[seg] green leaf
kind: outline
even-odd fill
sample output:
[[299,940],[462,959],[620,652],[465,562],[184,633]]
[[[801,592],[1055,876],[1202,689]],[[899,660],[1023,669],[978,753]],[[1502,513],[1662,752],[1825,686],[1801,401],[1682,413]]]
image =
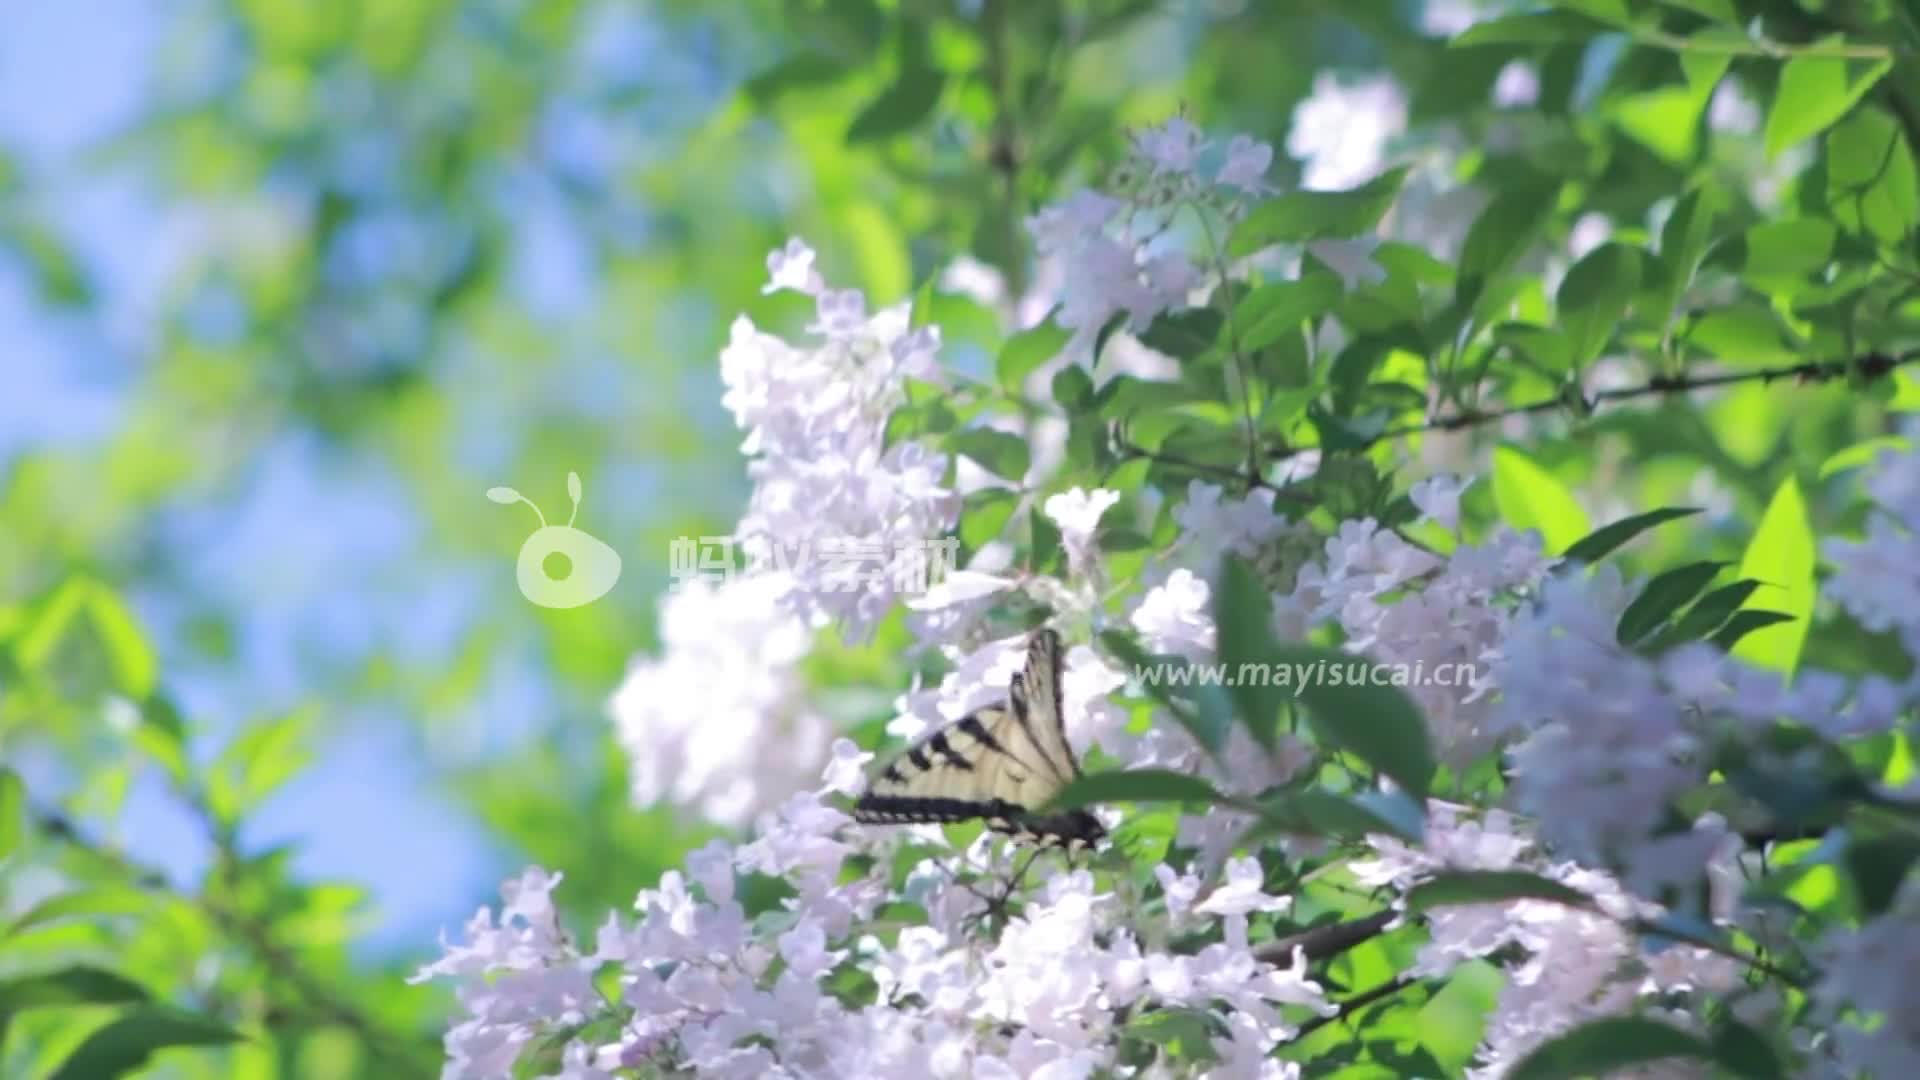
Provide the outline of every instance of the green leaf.
[[[1101,632],[1100,638],[1109,653],[1126,664],[1144,692],[1165,707],[1208,753],[1217,757],[1226,745],[1232,719],[1231,709],[1208,706],[1222,696],[1214,686],[1214,694],[1194,693],[1208,688],[1197,686],[1194,677],[1199,669],[1184,658],[1149,654],[1128,634],[1115,630]],[[1188,690],[1187,702],[1174,692],[1175,688]]]
[[1260,287],[1242,299],[1232,311],[1230,327],[1223,330],[1218,346],[1229,350],[1235,343],[1246,353],[1256,352],[1291,334],[1299,334],[1304,321],[1328,313],[1342,296],[1341,281],[1327,274],[1314,274],[1299,280],[1274,282]]
[[1282,648],[1269,659],[1297,674],[1313,666],[1316,674],[1310,678],[1294,677],[1294,695],[1306,708],[1309,725],[1321,744],[1354,755],[1418,799],[1426,798],[1436,766],[1423,714],[1401,689],[1383,681],[1393,673],[1360,655],[1322,647],[1290,646]]
[[1051,387],[1054,400],[1071,416],[1088,410],[1093,406],[1095,398],[1094,388],[1086,369],[1077,364],[1067,364],[1056,373]]
[[1016,483],[1023,482],[1029,465],[1029,449],[1025,440],[1009,433],[982,427],[972,427],[954,432],[947,437],[946,445],[949,451],[967,456],[991,473]]
[[1641,533],[1668,521],[1701,512],[1698,508],[1675,507],[1658,509],[1620,520],[1595,530],[1567,548],[1563,557],[1569,562],[1596,563]]
[[1571,372],[1574,365],[1572,347],[1567,337],[1547,327],[1529,324],[1508,322],[1500,324],[1492,330],[1494,339],[1499,345],[1517,351],[1545,372],[1560,375]]
[[1243,560],[1231,555],[1224,559],[1211,596],[1220,666],[1230,679],[1227,691],[1243,724],[1262,747],[1270,751],[1275,745],[1279,714],[1286,697],[1267,677],[1239,678],[1240,673],[1267,672],[1263,665],[1273,661],[1279,649],[1271,630],[1271,596],[1263,582]]
[[1223,319],[1220,311],[1210,308],[1191,308],[1160,314],[1140,337],[1141,342],[1154,350],[1183,361],[1192,360],[1207,352],[1218,338]]
[[1743,580],[1710,591],[1691,607],[1673,628],[1672,642],[1684,642],[1704,639],[1719,629],[1760,585],[1757,581]]
[[1003,345],[996,360],[996,374],[1001,386],[1009,392],[1018,396],[1027,376],[1058,354],[1071,337],[1070,333],[1054,324],[1050,318],[1036,326],[1016,334]]
[[26,811],[24,783],[11,768],[0,767],[0,859],[4,859],[18,848],[25,833]]
[[[1817,135],[1839,120],[1892,68],[1890,58],[1866,62],[1803,54],[1788,60],[1783,67],[1764,131],[1767,156],[1771,159],[1793,145]],[[1846,43],[1842,36],[1832,35],[1817,43],[1837,46]]]
[[1541,1044],[1508,1074],[1510,1080],[1573,1080],[1676,1057],[1712,1059],[1713,1048],[1695,1035],[1656,1021],[1632,1017],[1617,1017],[1593,1021]]
[[1748,608],[1736,612],[1712,637],[1712,642],[1724,651],[1732,652],[1738,643],[1751,634],[1764,628],[1796,621],[1796,616],[1778,612]]
[[1368,791],[1352,797],[1320,788],[1305,788],[1260,800],[1262,829],[1359,841],[1370,835],[1390,835],[1417,845],[1424,840],[1424,806],[1402,791]]
[[1733,651],[1735,656],[1750,663],[1785,674],[1795,669],[1806,636],[1815,599],[1815,545],[1806,510],[1796,479],[1790,475],[1775,493],[1740,564],[1738,577],[1760,581],[1766,586],[1757,595],[1763,609],[1788,615],[1791,620],[1748,630]]
[[1463,242],[1455,304],[1470,312],[1492,279],[1502,274],[1522,255],[1554,209],[1559,195],[1559,184],[1550,182],[1532,182],[1510,187],[1497,194],[1475,220]]
[[92,631],[92,640],[104,654],[107,672],[116,691],[137,702],[145,699],[154,689],[158,662],[139,625],[116,592],[101,582],[77,575],[64,581],[40,606],[37,615],[22,634],[15,651],[24,667],[35,669],[50,665],[67,640],[83,626]]
[[1166,801],[1217,804],[1234,804],[1238,801],[1217,791],[1208,781],[1195,775],[1164,769],[1107,770],[1081,776],[1067,785],[1048,804],[1048,810],[1068,810],[1101,803]]
[[154,689],[158,667],[157,658],[135,619],[118,594],[104,584],[95,582],[89,591],[88,612],[106,648],[118,689],[125,696],[137,702],[145,699]]
[[1658,0],[1666,5],[1698,14],[1727,25],[1738,26],[1740,22],[1739,17],[1733,6],[1733,0]]
[[1622,131],[1674,166],[1685,168],[1697,155],[1701,115],[1708,105],[1712,84],[1730,63],[1731,57],[1724,54],[1702,56],[1682,52],[1683,68],[1688,76],[1688,85],[1662,87],[1623,97],[1615,101],[1608,112]]
[[1487,45],[1550,44],[1587,41],[1611,30],[1605,24],[1569,11],[1550,11],[1516,14],[1477,23],[1450,40],[1450,47],[1456,48]]
[[1557,298],[1560,326],[1572,344],[1572,363],[1575,368],[1582,367],[1600,354],[1625,316],[1641,279],[1641,252],[1637,249],[1609,242],[1591,251],[1569,270],[1558,291]]
[[1389,170],[1358,188],[1340,191],[1317,191],[1299,190],[1285,193],[1256,206],[1234,230],[1228,245],[1228,255],[1242,258],[1274,245],[1302,243],[1319,239],[1356,237],[1372,233],[1397,197],[1409,169],[1402,167]]
[[58,894],[47,898],[29,908],[0,930],[0,940],[34,926],[69,918],[129,915],[138,914],[151,908],[154,902],[152,897],[137,889],[124,886],[107,885],[99,887]]
[[987,488],[967,495],[959,524],[960,541],[971,551],[977,551],[987,543],[998,537],[1018,507],[1019,493],[1002,488]]
[[1659,295],[1666,312],[1671,313],[1687,290],[1712,240],[1715,219],[1725,208],[1726,196],[1716,186],[1704,185],[1690,191],[1679,200],[1662,229],[1659,253],[1661,287]]
[[1439,907],[1470,904],[1511,902],[1521,900],[1547,900],[1574,907],[1590,907],[1592,901],[1586,894],[1549,878],[1523,871],[1492,871],[1458,870],[1444,872],[1418,884],[1408,891],[1406,898],[1407,909],[1410,913],[1427,911]]
[[1446,982],[1419,1010],[1417,1016],[1419,1036],[1422,1043],[1441,1063],[1447,1075],[1459,1075],[1471,1060],[1482,1039],[1487,1018],[1498,1003],[1505,980],[1499,968],[1485,960],[1469,960],[1454,967]]
[[1516,530],[1536,530],[1542,535],[1547,553],[1558,554],[1568,550],[1575,541],[1590,531],[1590,520],[1564,485],[1520,450],[1509,446],[1500,446],[1494,452],[1493,492],[1496,506],[1502,518]]
[[1847,116],[1826,136],[1827,203],[1836,220],[1852,232],[1866,232],[1884,244],[1897,244],[1913,229],[1920,214],[1920,190],[1916,186],[1916,168],[1911,150],[1898,122],[1884,110],[1866,105]]
[[1820,466],[1818,479],[1824,480],[1839,472],[1871,465],[1884,452],[1907,452],[1911,447],[1910,441],[1900,436],[1879,436],[1852,445],[1834,453]]
[[1736,1020],[1723,1016],[1713,1031],[1711,1044],[1713,1059],[1733,1075],[1748,1080],[1784,1080],[1788,1073],[1777,1052],[1767,1039],[1752,1028]]
[[894,82],[862,108],[848,129],[845,140],[850,145],[879,140],[905,133],[918,125],[932,113],[940,98],[944,83],[943,74],[930,68],[911,63],[902,70]]
[[1746,257],[1742,272],[1760,288],[1770,291],[1789,290],[1799,285],[1807,276],[1823,269],[1831,259],[1838,231],[1831,221],[1818,218],[1797,218],[1754,226],[1744,233]]
[[748,79],[742,86],[742,91],[757,104],[763,107],[773,102],[788,91],[830,85],[841,81],[857,69],[843,60],[816,52],[802,52],[777,62]]
[[80,1005],[125,1004],[149,1000],[145,987],[118,974],[91,966],[79,965],[55,971],[13,976],[0,980],[0,1028],[15,1013],[35,1008]]
[[1757,303],[1737,303],[1705,313],[1695,320],[1686,335],[1686,343],[1725,363],[1748,366],[1783,363],[1797,358],[1802,347],[1784,337],[1782,324],[1776,312]]
[[149,1005],[135,1007],[88,1036],[55,1073],[52,1080],[112,1080],[143,1066],[154,1052],[167,1048],[220,1046],[243,1040],[242,1034],[211,1018],[168,1007]]
[[233,745],[230,757],[224,754],[237,768],[237,788],[240,806],[244,809],[257,806],[308,763],[313,755],[306,744],[311,723],[316,714],[313,709],[301,709],[275,720],[251,726]]
[[1644,638],[1682,607],[1692,602],[1711,582],[1727,564],[1720,561],[1701,561],[1670,570],[1654,577],[1621,615],[1616,628],[1616,640],[1622,645],[1630,647]]

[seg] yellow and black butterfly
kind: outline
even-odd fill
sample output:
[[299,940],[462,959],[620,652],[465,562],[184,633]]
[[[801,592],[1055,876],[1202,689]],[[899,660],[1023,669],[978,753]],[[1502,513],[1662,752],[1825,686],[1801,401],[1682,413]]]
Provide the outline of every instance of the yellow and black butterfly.
[[1083,809],[1045,815],[1037,811],[1081,772],[1065,735],[1061,701],[1062,646],[1057,633],[1043,627],[1029,637],[1024,671],[1014,675],[1005,705],[988,706],[924,736],[880,770],[853,808],[854,819],[868,824],[944,823],[983,819],[989,828],[1041,847],[1060,846],[1072,851],[1098,844],[1107,833],[1098,820]]

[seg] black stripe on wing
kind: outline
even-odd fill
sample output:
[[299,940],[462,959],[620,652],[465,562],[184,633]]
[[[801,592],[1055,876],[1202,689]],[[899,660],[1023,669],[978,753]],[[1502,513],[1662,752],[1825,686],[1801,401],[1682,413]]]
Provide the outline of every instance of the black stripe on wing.
[[859,822],[871,824],[953,823],[981,819],[990,827],[1020,842],[1045,847],[1059,846],[1072,851],[1095,845],[1106,837],[1106,831],[1096,817],[1080,809],[1052,815],[1033,814],[1004,799],[973,800],[953,798],[880,795],[870,793],[858,799],[851,815]]

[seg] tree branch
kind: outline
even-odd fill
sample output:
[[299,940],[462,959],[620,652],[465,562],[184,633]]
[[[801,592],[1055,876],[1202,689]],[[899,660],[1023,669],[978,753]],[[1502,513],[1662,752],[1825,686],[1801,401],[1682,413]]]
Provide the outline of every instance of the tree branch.
[[1261,947],[1255,957],[1262,962],[1282,966],[1289,964],[1296,949],[1302,950],[1310,963],[1336,955],[1380,935],[1401,913],[1389,909],[1358,919],[1315,927],[1277,940]]
[[1343,1020],[1365,1008],[1418,983],[1418,979],[1404,972],[1388,982],[1375,987],[1357,996],[1338,1003],[1338,1011],[1332,1014],[1315,1017],[1302,1024],[1290,1041],[1297,1041],[1305,1038],[1322,1027]]
[[[1640,385],[1599,391],[1591,395],[1570,394],[1501,409],[1469,410],[1432,418],[1421,423],[1387,430],[1359,441],[1359,450],[1409,435],[1463,430],[1512,417],[1572,408],[1589,414],[1602,406],[1649,397],[1662,397],[1751,382],[1767,384],[1788,379],[1800,383],[1821,383],[1856,375],[1866,382],[1888,377],[1897,369],[1920,360],[1920,350],[1896,355],[1878,352],[1838,361],[1811,361],[1800,364],[1702,376],[1657,376]],[[1320,447],[1287,447],[1269,454],[1268,461],[1280,461]]]

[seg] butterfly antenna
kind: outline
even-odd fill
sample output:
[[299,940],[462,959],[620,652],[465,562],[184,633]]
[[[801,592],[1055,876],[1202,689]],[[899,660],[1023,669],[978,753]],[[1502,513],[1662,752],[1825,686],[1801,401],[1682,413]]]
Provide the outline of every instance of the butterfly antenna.
[[582,487],[578,472],[568,471],[568,489],[572,504],[572,511],[567,523],[568,527],[572,527],[577,517],[582,497]]
[[491,488],[487,491],[487,496],[490,500],[503,505],[510,505],[515,502],[522,502],[529,506],[535,513],[540,522],[542,528],[548,526],[544,516],[537,505],[514,489],[510,487],[499,486]]

